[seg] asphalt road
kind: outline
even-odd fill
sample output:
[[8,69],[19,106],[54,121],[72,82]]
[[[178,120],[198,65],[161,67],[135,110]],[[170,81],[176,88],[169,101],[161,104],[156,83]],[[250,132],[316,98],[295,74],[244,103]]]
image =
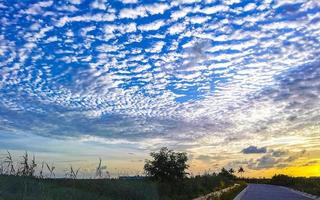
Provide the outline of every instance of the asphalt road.
[[259,184],[249,184],[246,191],[242,197],[241,196],[240,200],[312,200],[312,199],[299,194],[292,191],[290,189],[278,186]]

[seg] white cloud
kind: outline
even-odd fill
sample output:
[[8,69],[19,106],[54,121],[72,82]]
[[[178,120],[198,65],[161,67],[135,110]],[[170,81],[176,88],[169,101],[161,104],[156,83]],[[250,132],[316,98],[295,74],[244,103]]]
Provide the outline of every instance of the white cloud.
[[122,3],[127,4],[131,4],[138,3],[138,0],[121,0]]
[[119,16],[121,18],[128,18],[135,19],[139,17],[144,17],[148,15],[146,10],[145,7],[141,6],[134,8],[125,8],[120,11]]
[[218,6],[207,7],[203,8],[200,12],[204,13],[205,14],[210,15],[220,12],[224,12],[229,10],[229,7],[222,5],[216,5]]
[[263,25],[263,29],[270,30],[285,29],[283,28],[295,29],[301,27],[302,24],[295,22],[286,22],[282,21],[284,22],[279,21],[281,22],[276,22]]
[[257,5],[253,3],[251,3],[247,4],[244,8],[244,11],[248,11],[253,10],[257,7]]
[[58,39],[57,36],[54,36],[50,37],[46,40],[43,42],[48,43],[54,42],[59,40]]
[[106,52],[106,53],[110,52],[114,52],[118,50],[119,48],[118,46],[106,44],[104,44],[99,46],[98,45],[97,50],[101,52]]
[[147,24],[145,24],[138,26],[138,29],[142,31],[147,31],[156,30],[160,29],[163,25],[165,25],[164,21],[162,20],[158,20],[151,23]]
[[136,68],[135,68],[134,72],[137,73],[139,73],[147,70],[151,68],[152,67],[148,64],[146,65],[140,65]]
[[39,30],[41,27],[42,26],[38,23],[35,23],[31,25],[30,28],[31,30],[36,31],[34,30]]
[[42,1],[44,2],[40,2],[35,5],[39,5],[41,7],[50,7],[53,3],[53,1]]
[[78,5],[82,3],[82,0],[70,0],[68,1],[72,4]]
[[[6,18],[2,19],[5,28],[0,36],[0,53],[4,58],[0,65],[3,69],[5,78],[0,81],[0,87],[9,90],[23,91],[38,102],[31,105],[18,95],[14,97],[0,92],[2,103],[12,110],[27,110],[31,113],[42,110],[41,105],[64,108],[78,112],[75,114],[63,113],[67,120],[62,120],[67,130],[54,130],[67,135],[71,131],[76,135],[84,135],[83,131],[74,124],[68,124],[68,120],[75,122],[81,121],[94,135],[95,131],[113,133],[120,137],[126,137],[125,133],[131,133],[130,138],[148,137],[163,136],[170,138],[171,143],[181,142],[187,139],[197,144],[216,145],[223,150],[225,142],[233,142],[235,146],[249,139],[253,142],[273,142],[264,137],[261,141],[260,135],[307,135],[316,134],[318,129],[315,123],[319,109],[317,105],[319,95],[317,91],[319,72],[313,74],[310,70],[317,69],[318,65],[308,67],[305,74],[297,73],[297,77],[308,77],[301,81],[287,74],[304,65],[319,60],[319,30],[318,13],[303,13],[320,3],[305,3],[297,11],[298,18],[291,17],[288,21],[285,15],[278,15],[270,21],[274,11],[268,11],[271,1],[262,1],[266,9],[249,16],[248,13],[239,14],[245,10],[258,9],[251,5],[244,9],[234,5],[237,1],[222,1],[236,8],[226,15],[221,13],[222,19],[217,21],[215,14],[229,10],[228,6],[210,6],[203,4],[193,4],[193,1],[166,4],[127,5],[130,12],[120,11],[119,16],[128,20],[117,20],[118,13],[106,3],[99,7],[107,10],[94,13],[76,10],[77,1],[70,7],[60,5],[47,15],[38,15],[36,20],[32,14],[44,13],[46,4],[40,4],[30,11],[30,16],[20,15],[30,20],[30,28],[17,30],[17,35],[23,42],[23,47],[17,47],[15,42],[8,39],[7,34],[12,34],[6,26],[19,26],[20,21],[12,22]],[[27,124],[38,129],[49,129],[60,126],[46,119],[41,119],[45,126]],[[57,19],[57,27],[46,27],[48,16],[52,16],[52,20]],[[104,123],[93,121],[107,113],[111,120]],[[47,42],[64,41],[50,44],[50,47],[56,45],[53,51],[47,49]],[[57,12],[62,9],[73,9],[75,13]],[[58,74],[54,73],[55,66],[64,69]],[[285,89],[279,80],[286,78]],[[236,31],[233,24],[242,25]],[[259,23],[258,28],[252,31],[252,27]],[[117,120],[112,120],[112,116],[118,116]],[[137,18],[150,16],[142,20]],[[76,67],[80,64],[88,67]],[[20,117],[27,121],[29,117]],[[301,128],[310,124],[310,128]],[[50,112],[42,116],[50,116]],[[12,9],[4,11],[10,13]],[[157,30],[151,34],[150,30]],[[213,3],[209,0],[204,3]],[[296,13],[290,13],[293,17]]]
[[211,18],[207,16],[208,17],[204,17],[196,16],[197,17],[192,17],[190,18],[190,22],[194,24],[201,24],[209,20]]
[[148,52],[155,53],[160,53],[162,50],[165,44],[166,43],[162,41],[158,41],[160,42],[155,43],[151,49],[147,49],[144,51]]
[[223,3],[227,5],[231,5],[236,4],[241,2],[241,0],[224,0]]
[[115,32],[118,31],[122,34],[130,33],[135,32],[136,32],[137,28],[137,27],[136,23],[132,22],[133,23],[123,24],[118,24],[120,25],[112,24],[107,25],[104,27],[104,31],[108,37],[112,38],[115,37]]
[[168,30],[169,34],[173,35],[178,34],[184,31],[186,27],[186,25],[181,23],[177,23],[175,24],[170,27],[169,28]]
[[180,10],[176,11],[175,11],[172,13],[170,17],[175,21],[186,16],[188,13],[192,11],[192,8],[190,7],[185,7]]
[[107,8],[106,1],[104,0],[96,0],[94,1],[90,4],[91,8],[95,9],[106,10]]
[[61,27],[63,27],[66,23],[77,22],[101,22],[114,21],[116,18],[117,17],[113,14],[104,14],[98,13],[100,14],[88,15],[84,15],[71,17],[65,16],[61,18],[56,22],[56,26]]
[[167,4],[163,3],[157,3],[153,4],[147,5],[145,7],[148,12],[152,15],[159,14],[163,14],[166,10],[170,8],[171,7]]
[[[302,3],[306,1],[304,0],[297,0],[293,1],[289,0],[275,0],[274,3],[274,8],[277,8],[283,5],[287,4],[291,4]],[[312,2],[313,2],[313,0],[309,1]]]
[[126,25],[126,30],[124,31],[129,32],[135,32],[137,30],[136,23],[130,23]]
[[73,5],[65,5],[57,7],[56,8],[57,10],[62,11],[74,12],[78,11],[78,8]]
[[179,0],[177,1],[181,4],[189,4],[198,3],[202,0]]
[[149,15],[162,14],[169,8],[169,5],[161,3],[157,3],[153,4],[150,4],[133,8],[125,8],[120,11],[119,16],[121,18],[128,18],[135,19],[139,17],[145,17]]
[[69,37],[73,37],[74,35],[73,31],[69,30],[66,32],[66,35]]
[[4,4],[0,3],[0,8],[7,8]]

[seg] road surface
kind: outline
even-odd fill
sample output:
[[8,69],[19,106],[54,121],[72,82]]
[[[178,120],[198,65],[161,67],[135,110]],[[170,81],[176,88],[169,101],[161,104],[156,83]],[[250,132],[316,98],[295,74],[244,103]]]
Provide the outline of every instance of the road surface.
[[294,192],[287,188],[282,187],[278,186],[259,184],[248,184],[248,186],[246,190],[241,197],[242,198],[237,198],[235,199],[244,200],[312,200],[312,199]]

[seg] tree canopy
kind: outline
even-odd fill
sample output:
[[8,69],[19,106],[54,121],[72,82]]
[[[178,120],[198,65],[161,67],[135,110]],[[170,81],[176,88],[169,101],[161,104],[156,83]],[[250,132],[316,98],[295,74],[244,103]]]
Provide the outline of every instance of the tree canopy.
[[224,168],[222,168],[218,175],[221,176],[232,179],[236,178],[235,177],[233,173],[234,173],[234,170],[232,168],[228,170]]
[[162,147],[159,152],[154,152],[150,153],[150,154],[153,159],[151,160],[146,160],[146,162],[144,166],[144,169],[147,175],[157,180],[164,181],[178,180],[184,178],[188,174],[186,171],[188,168],[187,162],[188,158],[186,153],[179,152],[175,152],[172,150],[170,150],[166,147]]

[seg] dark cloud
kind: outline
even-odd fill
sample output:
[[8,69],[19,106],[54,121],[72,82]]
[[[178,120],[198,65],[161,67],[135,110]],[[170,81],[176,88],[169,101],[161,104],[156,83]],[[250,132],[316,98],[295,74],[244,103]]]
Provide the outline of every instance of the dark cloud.
[[184,65],[183,65],[179,68],[178,68],[179,70],[186,69],[195,65],[201,60],[207,59],[207,55],[208,56],[206,52],[211,46],[211,45],[210,41],[204,40],[196,42],[192,47],[190,47],[185,49],[185,50],[188,55],[187,61],[189,61]]
[[271,155],[275,157],[281,157],[288,154],[288,151],[282,150],[270,150]]
[[306,153],[306,150],[302,150],[301,152],[295,154],[288,157],[285,161],[288,162],[292,162],[298,159]]
[[310,166],[320,163],[316,160],[312,160],[314,161],[310,161],[306,163],[303,165],[301,166]]
[[269,155],[264,155],[266,156],[263,156],[259,159],[257,159],[257,168],[271,168],[275,166],[276,163],[277,165],[277,160],[273,157]]
[[265,147],[258,148],[257,146],[250,146],[246,148],[241,151],[242,153],[247,154],[254,154],[265,153],[267,152],[267,148]]
[[250,159],[248,162],[247,167],[250,169],[258,170],[260,169],[277,168],[283,168],[288,166],[289,164],[281,158],[279,158],[275,157],[270,154],[266,154],[268,155],[263,155],[263,156],[257,159]]
[[[301,130],[305,127],[317,125],[320,119],[319,111],[320,91],[320,66],[319,62],[314,62],[298,66],[288,71],[286,71],[274,77],[276,83],[274,86],[266,87],[255,95],[252,98],[250,102],[259,102],[262,104],[271,101],[275,111],[261,120],[255,122],[253,130],[255,133],[260,132],[268,132],[273,134],[267,136],[277,137],[286,135],[291,131]],[[310,133],[302,131],[299,134]],[[285,123],[285,126],[279,123]],[[251,104],[247,107],[250,109]],[[270,127],[274,127],[271,131]],[[247,130],[249,133],[251,130]]]
[[218,156],[220,155],[215,156],[205,155],[201,155],[199,156],[195,159],[207,162],[210,162],[216,160],[220,160],[225,159],[228,157],[222,156]]
[[306,154],[306,150],[299,151],[301,152],[293,153],[288,151],[282,150],[270,150],[268,153],[257,159],[250,159],[247,163],[247,167],[251,169],[258,169],[277,168],[284,168],[290,166],[290,164],[298,159],[302,156]]

